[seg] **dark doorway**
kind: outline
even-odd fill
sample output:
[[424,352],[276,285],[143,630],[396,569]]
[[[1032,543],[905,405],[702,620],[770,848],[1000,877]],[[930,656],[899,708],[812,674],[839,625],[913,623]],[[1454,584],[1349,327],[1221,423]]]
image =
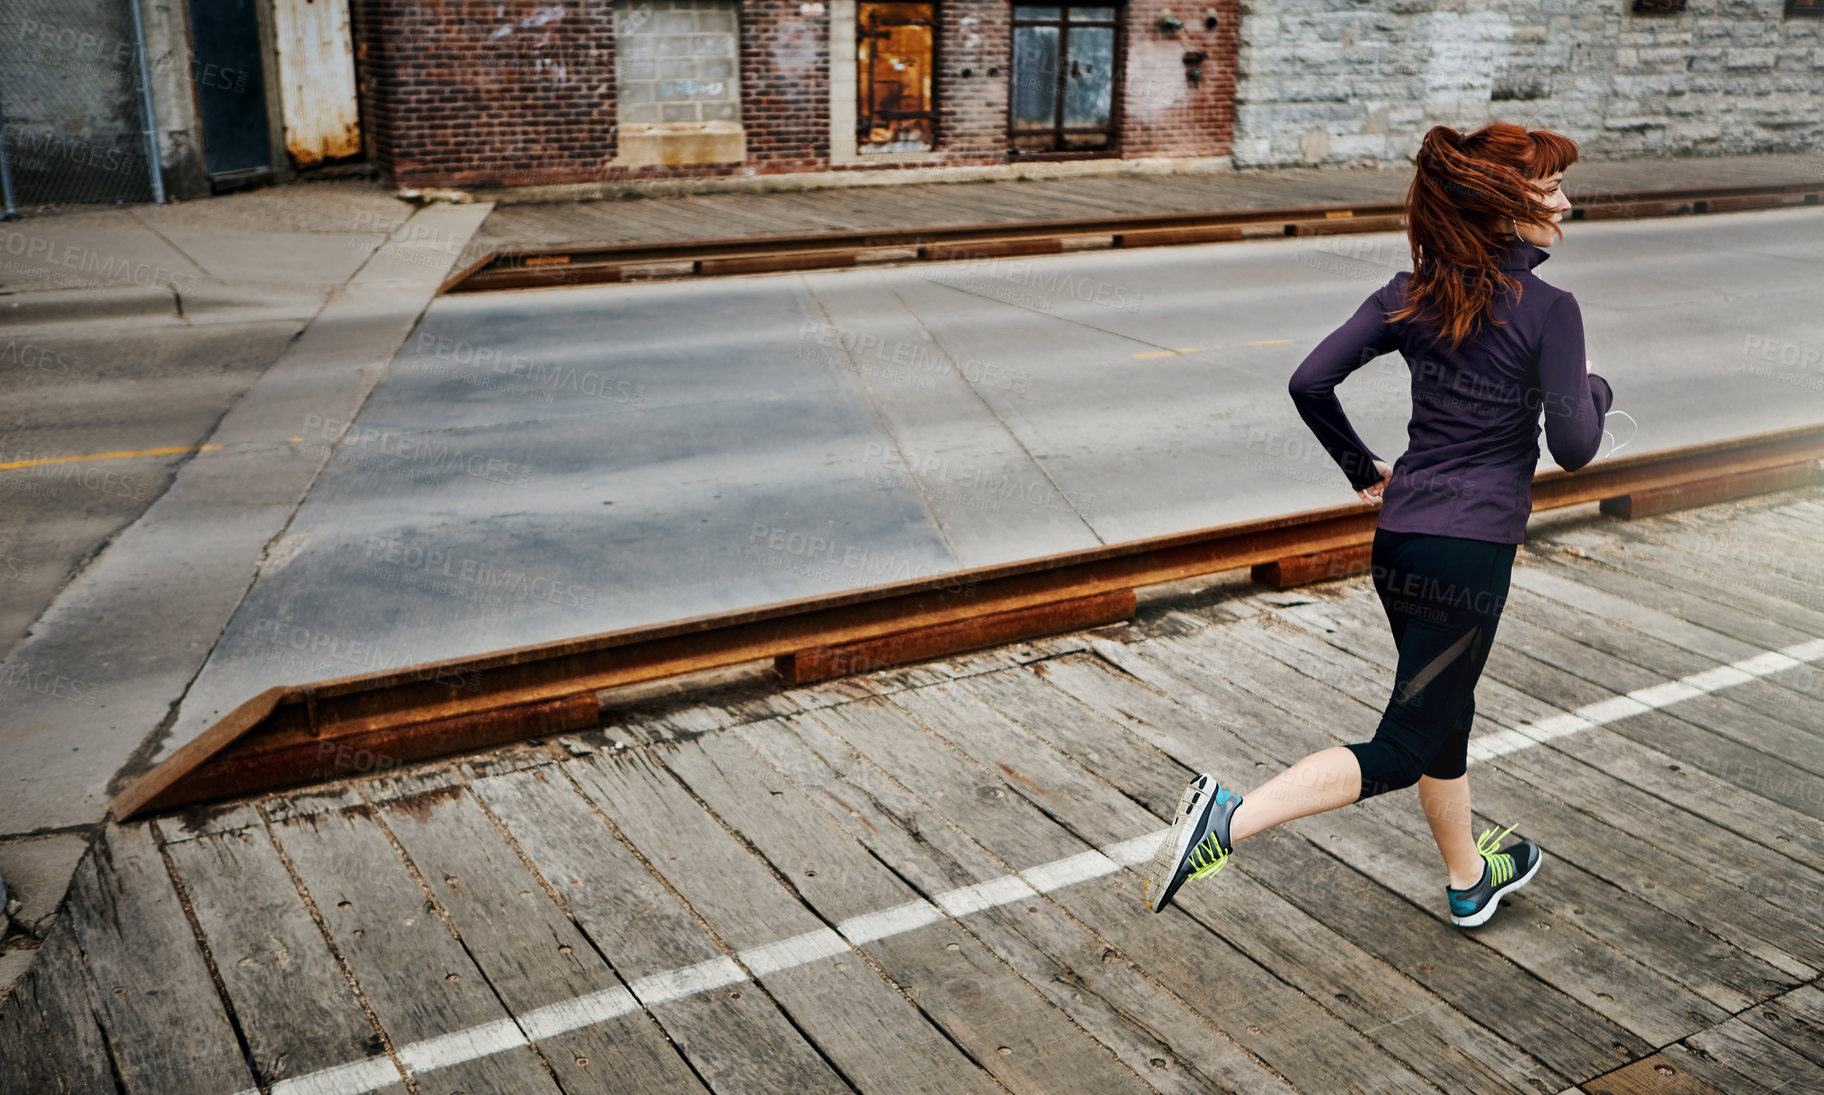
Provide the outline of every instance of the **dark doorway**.
[[1110,154],[1117,151],[1115,95],[1121,49],[1119,7],[1082,4],[1015,5],[1013,9],[1013,58],[1009,124],[1009,148],[1015,155],[1059,157]]
[[189,0],[193,82],[200,116],[204,159],[210,177],[218,186],[258,180],[271,173],[271,146],[263,72],[260,23],[255,0]]

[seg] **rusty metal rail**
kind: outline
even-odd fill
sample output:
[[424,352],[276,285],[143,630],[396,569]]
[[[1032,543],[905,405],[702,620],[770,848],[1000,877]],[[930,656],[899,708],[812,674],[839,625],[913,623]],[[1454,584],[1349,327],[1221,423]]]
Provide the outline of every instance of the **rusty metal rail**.
[[[1400,230],[1404,221],[1400,202],[1221,212],[1178,213],[920,228],[603,245],[588,244],[495,251],[455,273],[439,290],[448,293],[581,285],[654,277],[694,277],[852,266],[868,263],[949,260],[1055,253],[1070,250],[1189,244],[1287,236],[1306,236]],[[1570,218],[1591,220],[1685,215],[1819,203],[1824,181],[1720,188],[1715,187],[1599,194],[1573,209]]]
[[[357,773],[383,762],[401,763],[597,725],[598,691],[770,657],[786,681],[812,680],[1129,618],[1135,589],[1250,566],[1256,579],[1280,585],[1364,571],[1378,511],[1367,504],[1353,503],[487,654],[267,691],[249,700],[121,792],[112,804],[118,818]],[[1818,481],[1824,423],[1601,461],[1571,474],[1558,469],[1536,475],[1531,491],[1535,511],[1599,501],[1604,512],[1630,516]]]

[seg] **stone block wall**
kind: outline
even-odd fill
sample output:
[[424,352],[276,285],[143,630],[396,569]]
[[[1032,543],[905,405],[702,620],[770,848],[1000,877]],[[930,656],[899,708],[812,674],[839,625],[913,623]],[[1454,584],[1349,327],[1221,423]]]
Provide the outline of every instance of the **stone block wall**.
[[1700,0],[1679,14],[1634,14],[1630,0],[1398,0],[1377,4],[1352,0],[1243,0],[1234,159],[1237,166],[1409,161],[1426,129],[1438,123],[1465,130],[1496,119],[1556,130],[1579,141],[1584,159],[1809,151],[1824,145],[1824,18],[1784,16],[1784,0]]

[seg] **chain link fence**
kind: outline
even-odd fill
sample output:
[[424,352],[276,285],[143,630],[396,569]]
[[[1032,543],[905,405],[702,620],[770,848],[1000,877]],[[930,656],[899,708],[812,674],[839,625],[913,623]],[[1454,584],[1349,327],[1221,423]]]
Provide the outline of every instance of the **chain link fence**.
[[143,34],[137,0],[6,0],[0,16],[0,193],[8,213],[43,205],[162,201],[163,197],[156,156]]

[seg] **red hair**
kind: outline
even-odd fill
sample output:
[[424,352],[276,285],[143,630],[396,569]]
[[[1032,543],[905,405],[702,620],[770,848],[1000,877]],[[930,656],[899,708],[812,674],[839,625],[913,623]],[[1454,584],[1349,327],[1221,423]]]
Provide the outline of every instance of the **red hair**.
[[1561,134],[1495,121],[1465,136],[1444,125],[1433,126],[1425,135],[1416,156],[1416,172],[1407,195],[1405,211],[1413,264],[1404,307],[1387,314],[1390,321],[1420,316],[1442,333],[1453,349],[1478,330],[1499,285],[1520,293],[1519,281],[1501,270],[1497,262],[1511,240],[1505,222],[1548,228],[1562,238],[1539,191],[1527,180],[1548,177],[1578,161],[1578,144]]

